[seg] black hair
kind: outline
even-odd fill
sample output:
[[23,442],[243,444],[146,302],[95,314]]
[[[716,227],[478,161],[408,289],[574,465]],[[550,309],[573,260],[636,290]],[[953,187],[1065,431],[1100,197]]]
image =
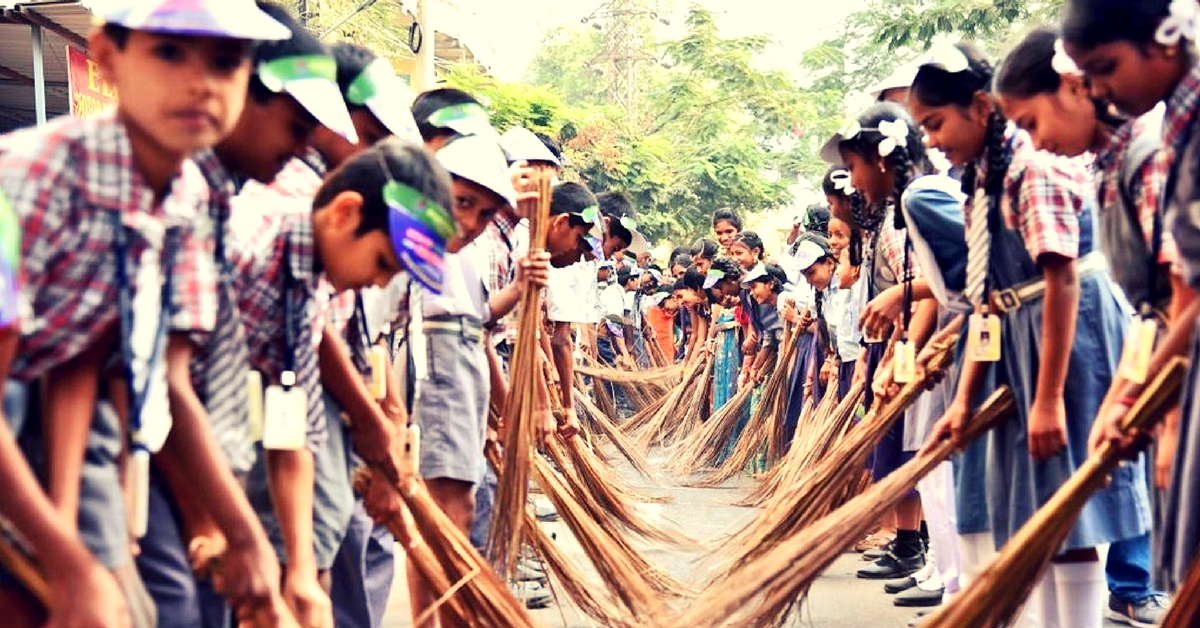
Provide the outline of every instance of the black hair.
[[690,250],[693,261],[697,258],[713,260],[719,251],[719,244],[714,240],[707,238],[698,238],[692,245]]
[[585,185],[577,182],[565,182],[555,186],[552,192],[550,215],[568,214],[570,227],[584,226],[591,224],[580,215],[587,208],[596,205],[596,198]]
[[[1052,64],[1056,55],[1055,44],[1060,36],[1055,30],[1040,28],[1031,32],[1011,50],[999,69],[994,80],[996,93],[1022,99],[1027,99],[1042,94],[1054,94],[1061,88],[1061,77]],[[1111,127],[1118,127],[1128,121],[1112,113],[1107,101],[1092,98],[1098,120]]]
[[1169,15],[1170,0],[1069,0],[1065,3],[1062,20],[1062,34],[1065,42],[1082,49],[1089,50],[1104,44],[1125,41],[1134,44],[1140,48],[1155,42],[1154,35],[1163,18]]
[[655,263],[651,263],[647,265],[647,270],[654,270],[660,273],[664,270],[659,264]]
[[105,23],[102,27],[102,33],[114,43],[118,50],[123,50],[127,44],[131,33],[131,28],[122,25],[111,23]]
[[735,227],[738,231],[742,231],[742,222],[738,214],[731,209],[723,208],[715,211],[712,218],[712,225],[714,229],[720,221],[728,222]]
[[758,258],[761,258],[765,252],[765,248],[762,240],[758,234],[753,231],[741,231],[733,238],[733,242],[743,244],[752,251],[756,248],[760,251]]
[[711,269],[720,271],[729,279],[738,280],[741,276],[744,270],[734,260],[728,257],[720,257],[713,260]]
[[612,191],[607,191],[596,196],[600,212],[604,217],[609,218],[607,231],[609,235],[616,237],[624,242],[626,247],[632,242],[633,236],[631,231],[621,224],[621,218],[634,218],[634,211],[631,199],[624,193]]
[[828,229],[831,216],[831,211],[828,205],[818,203],[809,206],[806,210],[804,217],[804,224],[806,231],[815,232],[828,236]]
[[670,265],[671,267],[678,266],[691,267],[693,264],[693,260],[690,254],[684,253],[672,258]]
[[[260,64],[288,57],[315,55],[330,55],[329,50],[313,35],[304,28],[289,9],[279,4],[259,0],[255,3],[259,9],[288,28],[292,36],[286,40],[262,42],[255,47],[253,65],[256,69]],[[267,88],[262,82],[255,71],[251,73],[248,94],[256,103],[265,104],[278,94]]]
[[696,266],[692,265],[687,268],[682,277],[677,278],[675,285],[675,289],[686,289],[703,291],[706,277]]
[[772,281],[772,291],[778,294],[782,292],[788,280],[785,271],[779,266],[775,264],[765,264],[764,269],[767,276],[761,276],[752,280],[751,283]]
[[840,197],[848,198],[850,195],[842,190],[838,189],[832,178],[832,175],[840,171],[845,172],[848,177],[849,173],[845,166],[837,165],[828,168],[822,180],[822,189],[825,196]]
[[664,283],[660,285],[657,291],[660,292],[664,292],[673,293],[676,288],[675,282],[671,282],[669,283]]
[[[993,67],[980,50],[969,43],[960,43],[955,46],[964,54],[968,63],[967,69],[953,73],[934,66],[923,66],[918,72],[909,96],[931,107],[956,106],[963,110],[972,104],[978,92],[990,90],[994,73]],[[974,162],[967,165],[962,175],[962,189],[970,197],[981,184],[994,203],[999,203],[1003,190],[1003,182],[1012,158],[1011,148],[1005,138],[1007,121],[997,107],[993,106],[987,122],[983,155],[987,160],[987,180],[981,183],[977,182],[977,169]]]
[[439,137],[457,135],[453,130],[436,127],[428,122],[429,118],[438,111],[447,107],[468,104],[480,104],[478,100],[464,91],[452,88],[440,88],[424,92],[416,96],[412,105],[411,111],[417,124],[418,131],[424,141],[428,142]]
[[637,255],[630,250],[624,250],[622,256],[628,259],[632,260],[636,262]]
[[[893,200],[898,201],[912,179],[919,175],[931,173],[934,169],[924,144],[922,131],[905,108],[893,102],[880,102],[871,106],[858,116],[857,120],[862,130],[854,137],[839,143],[839,149],[853,153],[865,158],[870,164],[880,160],[890,168],[894,176]],[[889,155],[880,157],[878,148],[884,137],[879,130],[880,123],[903,121],[907,128],[906,146],[897,145]],[[898,222],[902,220],[903,212],[894,212]]]
[[617,272],[617,280],[623,289],[627,283],[633,278],[631,269],[627,268],[623,268]]
[[561,161],[562,159],[562,150],[559,142],[545,133],[535,132],[534,135],[551,153],[555,158]]
[[[382,196],[383,187],[392,180],[411,187],[428,199],[449,210],[452,200],[450,175],[432,155],[422,147],[393,138],[381,141],[369,149],[348,160],[329,174],[314,197],[313,207],[320,208],[329,204],[338,195],[347,191],[355,191],[363,197],[360,223],[355,233],[359,236],[375,231],[389,232],[389,209]],[[381,167],[385,162],[389,172],[384,172]]]
[[[371,49],[351,42],[340,42],[333,45],[331,51],[337,65],[337,82],[344,99],[347,95],[351,85],[369,66],[379,58]],[[347,107],[352,112],[358,109],[366,109],[363,105],[350,104],[347,100]]]
[[690,259],[691,258],[690,251],[690,247],[676,247],[670,252],[668,266],[672,266],[676,264],[676,259],[682,256],[686,256]]

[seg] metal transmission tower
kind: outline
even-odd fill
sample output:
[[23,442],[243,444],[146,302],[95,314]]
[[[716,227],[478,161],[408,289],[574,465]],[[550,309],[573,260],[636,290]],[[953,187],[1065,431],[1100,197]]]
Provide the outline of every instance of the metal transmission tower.
[[631,115],[636,113],[638,97],[638,85],[637,66],[640,62],[656,59],[644,49],[643,37],[649,30],[649,20],[658,20],[666,24],[666,19],[659,19],[657,8],[648,6],[648,0],[608,0],[582,22],[605,32],[606,38],[605,52],[598,60],[604,60],[608,82],[606,91],[609,101],[618,106]]

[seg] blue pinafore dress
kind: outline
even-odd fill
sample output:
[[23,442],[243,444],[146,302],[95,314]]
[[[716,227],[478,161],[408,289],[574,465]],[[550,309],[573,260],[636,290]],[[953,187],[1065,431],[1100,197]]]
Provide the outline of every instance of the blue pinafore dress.
[[[1001,359],[990,368],[995,386],[1009,384],[1015,396],[1016,417],[993,428],[986,438],[986,446],[967,449],[961,469],[965,474],[984,470],[988,513],[997,548],[1002,547],[1087,459],[1088,439],[1092,424],[1117,368],[1129,312],[1105,273],[1080,276],[1078,315],[1064,392],[1067,422],[1067,450],[1045,461],[1034,461],[1029,452],[1028,415],[1035,396],[1040,360],[1044,300],[1040,297],[1023,303],[1020,308],[1001,316]],[[1149,530],[1151,518],[1144,469],[1139,465],[1126,465],[1113,472],[1111,484],[1091,497],[1065,542],[1063,550],[1086,548],[1143,535]],[[1008,228],[1004,220],[997,220],[999,231],[992,234],[988,276],[993,290],[1011,288],[1042,277],[1019,231]],[[1078,218],[1080,231],[1079,258],[1093,251],[1095,228],[1090,194]],[[961,511],[978,501],[960,502],[960,515],[978,515]],[[975,479],[960,477],[960,485],[977,486]],[[974,459],[985,454],[986,462]]]

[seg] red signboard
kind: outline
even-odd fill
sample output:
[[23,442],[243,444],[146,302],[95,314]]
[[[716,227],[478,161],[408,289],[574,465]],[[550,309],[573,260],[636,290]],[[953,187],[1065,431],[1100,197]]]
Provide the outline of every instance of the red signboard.
[[69,45],[67,51],[68,79],[70,114],[76,117],[92,117],[117,102],[116,86],[106,80],[99,66],[83,52]]

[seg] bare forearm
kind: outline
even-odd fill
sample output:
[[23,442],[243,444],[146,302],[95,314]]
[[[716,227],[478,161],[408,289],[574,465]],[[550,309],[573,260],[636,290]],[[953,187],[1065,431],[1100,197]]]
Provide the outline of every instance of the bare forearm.
[[939,309],[938,302],[929,298],[916,303],[916,309],[910,321],[908,337],[917,351],[924,347],[936,329]]
[[103,353],[100,348],[103,343],[97,343],[75,358],[51,370],[46,379],[46,387],[52,394],[47,395],[44,411],[45,442],[48,473],[48,495],[60,513],[67,517],[73,528],[78,505],[84,455],[97,402]]
[[521,299],[522,293],[522,284],[515,282],[507,285],[502,289],[494,294],[490,297],[488,303],[491,314],[488,324],[493,324],[514,310]]
[[327,325],[322,336],[318,354],[322,384],[342,409],[350,418],[351,424],[357,426],[362,422],[387,423],[388,419],[375,401],[367,384],[354,365],[347,346],[331,325]]
[[564,407],[573,407],[572,393],[574,377],[573,367],[574,363],[569,323],[557,322],[555,326],[554,336],[551,341],[552,349],[552,354],[559,377],[560,390]]
[[1076,321],[1079,303],[1079,284],[1075,269],[1074,261],[1055,256],[1043,256],[1042,265],[1046,286],[1044,298],[1041,359],[1035,398],[1047,400],[1059,398],[1063,395],[1068,366],[1076,328]]
[[316,571],[313,534],[314,490],[314,463],[312,453],[307,450],[292,451],[267,451],[268,480],[273,505],[281,527],[285,543],[287,564],[289,571],[309,570]]

